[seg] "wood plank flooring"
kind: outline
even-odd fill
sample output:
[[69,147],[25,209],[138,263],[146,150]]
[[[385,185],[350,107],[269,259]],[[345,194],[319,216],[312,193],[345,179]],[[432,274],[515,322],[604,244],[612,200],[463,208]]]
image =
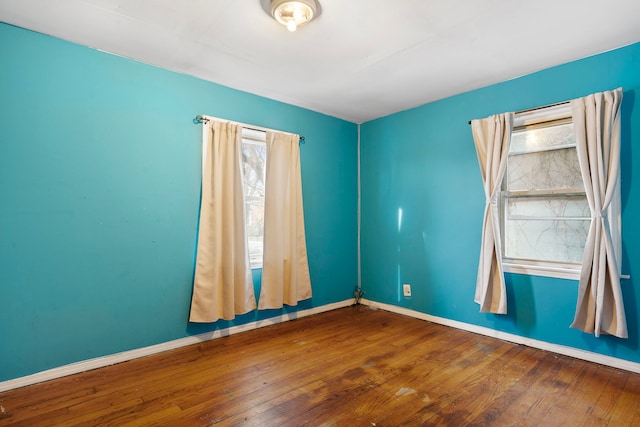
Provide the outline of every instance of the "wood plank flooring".
[[104,368],[11,391],[0,394],[0,426],[103,426],[378,426],[640,426],[640,375],[502,341],[363,306],[354,306],[227,337]]

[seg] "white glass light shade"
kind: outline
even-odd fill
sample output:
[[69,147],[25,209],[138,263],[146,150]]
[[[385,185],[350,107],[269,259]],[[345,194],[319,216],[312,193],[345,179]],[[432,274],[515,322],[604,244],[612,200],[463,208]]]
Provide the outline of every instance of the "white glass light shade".
[[277,21],[285,26],[291,31],[295,31],[300,26],[312,20],[316,14],[317,10],[317,2],[314,0],[271,0],[271,14]]

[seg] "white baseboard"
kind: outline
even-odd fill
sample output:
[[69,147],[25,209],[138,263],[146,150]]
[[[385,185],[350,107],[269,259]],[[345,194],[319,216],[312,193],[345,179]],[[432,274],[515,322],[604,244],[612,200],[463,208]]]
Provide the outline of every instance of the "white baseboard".
[[241,325],[187,337],[159,344],[78,362],[62,366],[15,379],[0,382],[0,392],[22,387],[42,382],[123,362],[206,341],[280,323],[287,321],[349,306],[353,304],[353,298],[339,302],[290,313]]
[[392,312],[403,315],[416,318],[451,327],[511,342],[560,354],[632,372],[636,373],[640,373],[640,363],[633,362],[613,357],[574,348],[546,342],[503,332],[488,328],[462,322],[434,316],[397,306],[362,299],[361,304],[374,308]]

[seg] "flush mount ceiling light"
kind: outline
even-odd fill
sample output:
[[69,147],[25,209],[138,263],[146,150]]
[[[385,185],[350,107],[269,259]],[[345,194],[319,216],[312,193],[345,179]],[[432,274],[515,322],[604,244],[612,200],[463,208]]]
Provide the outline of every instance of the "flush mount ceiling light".
[[293,32],[300,26],[310,21],[319,14],[319,3],[315,0],[270,0],[270,14],[275,20],[287,27],[289,31]]

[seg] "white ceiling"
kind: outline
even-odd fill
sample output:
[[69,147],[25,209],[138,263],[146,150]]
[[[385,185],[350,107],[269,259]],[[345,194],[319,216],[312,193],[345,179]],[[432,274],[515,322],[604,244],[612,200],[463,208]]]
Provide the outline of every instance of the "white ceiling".
[[640,0],[621,0],[320,0],[322,12],[317,20],[291,34],[265,13],[260,0],[0,0],[0,20],[5,22],[221,84],[359,123],[553,66],[640,41]]

